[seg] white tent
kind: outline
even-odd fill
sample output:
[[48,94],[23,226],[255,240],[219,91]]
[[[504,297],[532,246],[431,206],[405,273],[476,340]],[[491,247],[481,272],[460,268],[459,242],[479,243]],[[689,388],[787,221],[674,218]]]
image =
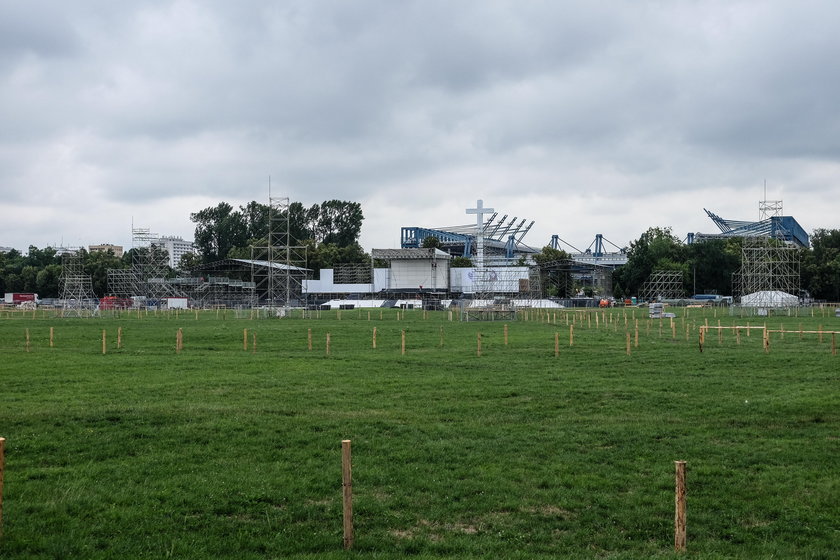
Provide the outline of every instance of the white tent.
[[776,290],[778,291],[760,291],[745,295],[741,297],[741,305],[744,307],[774,307],[772,308],[799,306],[799,301],[798,297],[788,293]]

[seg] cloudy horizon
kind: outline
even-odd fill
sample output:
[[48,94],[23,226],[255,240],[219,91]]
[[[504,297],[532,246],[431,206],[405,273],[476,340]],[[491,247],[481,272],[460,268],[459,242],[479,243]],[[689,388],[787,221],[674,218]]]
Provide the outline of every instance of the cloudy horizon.
[[264,2],[153,0],[125,3],[40,1],[0,4],[0,247],[83,246],[106,242],[131,247],[131,225],[192,240],[191,213],[224,201],[236,206],[255,200],[268,203],[270,176],[272,194],[310,205],[330,199],[360,201],[364,214],[361,242],[365,250],[399,246],[400,226],[432,227],[471,223],[465,211],[479,199],[500,213],[536,222],[524,242],[537,248],[547,244],[553,234],[584,250],[598,233],[624,247],[651,226],[671,227],[676,236],[717,230],[703,208],[729,219],[757,220],[759,199],[781,200],[808,233],[817,228],[837,228],[840,160],[840,66],[840,36],[835,31],[840,5],[826,1],[578,2],[323,0]]

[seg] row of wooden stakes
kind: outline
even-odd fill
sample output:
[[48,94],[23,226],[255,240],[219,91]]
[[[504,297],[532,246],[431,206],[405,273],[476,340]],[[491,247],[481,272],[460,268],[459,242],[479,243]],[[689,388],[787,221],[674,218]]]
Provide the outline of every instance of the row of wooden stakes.
[[[342,440],[342,486],[343,518],[343,548],[349,550],[354,544],[353,502],[351,440]],[[685,461],[675,461],[676,471],[675,502],[675,526],[674,545],[676,550],[681,551],[686,549],[686,514],[685,499],[686,495],[685,476]],[[5,438],[0,437],[0,539],[3,535],[3,499],[5,464]]]

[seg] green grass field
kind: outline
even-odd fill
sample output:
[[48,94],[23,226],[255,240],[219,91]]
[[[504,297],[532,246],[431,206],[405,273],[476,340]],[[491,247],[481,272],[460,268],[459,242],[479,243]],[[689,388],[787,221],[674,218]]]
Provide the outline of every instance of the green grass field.
[[[707,334],[703,353],[698,350],[699,325],[764,325],[765,318],[731,318],[722,310],[677,309],[674,340],[669,320],[649,321],[641,308],[600,312],[535,313],[507,322],[510,340],[504,345],[504,322],[449,322],[447,313],[373,311],[326,312],[315,318],[256,320],[213,312],[65,319],[0,312],[0,437],[7,438],[1,558],[347,558],[455,557],[464,558],[668,558],[682,556],[673,552],[674,460],[687,460],[688,556],[695,558],[835,558],[840,536],[840,357],[831,353],[831,335],[772,333],[770,353],[763,352],[761,333]],[[356,536],[353,551],[342,551],[341,439],[352,439]],[[766,318],[769,329],[840,329],[840,319],[810,309],[801,315]],[[626,355],[626,331],[634,338],[634,318],[639,319],[639,345]],[[175,353],[176,332],[183,331],[183,351]],[[102,354],[102,329],[107,331],[107,354]],[[571,348],[567,321],[576,323]],[[406,354],[400,352],[402,330],[406,332]],[[372,328],[377,327],[377,349],[372,349]],[[248,350],[243,350],[243,329],[248,329]],[[559,356],[555,357],[555,333],[559,333]],[[306,347],[310,328],[314,349]]]

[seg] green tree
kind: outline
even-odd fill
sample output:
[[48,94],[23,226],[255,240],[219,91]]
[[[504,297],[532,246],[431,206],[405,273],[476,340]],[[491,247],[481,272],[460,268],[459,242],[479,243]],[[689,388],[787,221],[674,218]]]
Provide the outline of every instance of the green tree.
[[205,263],[226,258],[231,249],[238,247],[246,247],[248,238],[248,227],[240,211],[235,211],[231,205],[225,202],[220,202],[217,206],[206,208],[190,215],[190,219],[196,224],[194,241]]
[[316,240],[326,244],[335,244],[342,247],[357,243],[361,230],[363,214],[360,204],[356,202],[329,200],[321,204],[318,220]]
[[662,270],[681,270],[685,279],[688,274],[688,266],[686,262],[686,250],[678,238],[673,235],[670,228],[651,227],[641,235],[639,239],[631,243],[628,253],[628,262],[613,273],[613,284],[621,286],[624,294],[637,294],[643,283],[648,279],[652,272]]
[[36,292],[42,298],[57,298],[60,294],[59,280],[61,275],[61,266],[57,264],[49,264],[38,272],[36,279]]
[[740,268],[742,240],[741,238],[729,238],[725,239],[715,239],[694,243],[686,247],[686,272],[688,276],[687,284],[691,293],[714,293],[722,295],[730,295],[732,286],[732,275]]
[[85,273],[90,275],[94,294],[98,297],[102,297],[108,294],[108,278],[107,271],[110,269],[118,269],[123,268],[123,263],[121,259],[115,256],[112,250],[88,252],[82,249],[81,254]]
[[429,236],[424,238],[422,244],[421,243],[422,248],[440,248],[441,244],[440,240],[434,236]]
[[802,285],[815,299],[828,300],[834,302],[840,302],[840,229],[830,229],[818,228],[810,237],[811,249],[803,253],[801,264]]
[[473,266],[473,262],[470,258],[461,256],[456,256],[451,259],[450,264],[450,268],[469,268]]

